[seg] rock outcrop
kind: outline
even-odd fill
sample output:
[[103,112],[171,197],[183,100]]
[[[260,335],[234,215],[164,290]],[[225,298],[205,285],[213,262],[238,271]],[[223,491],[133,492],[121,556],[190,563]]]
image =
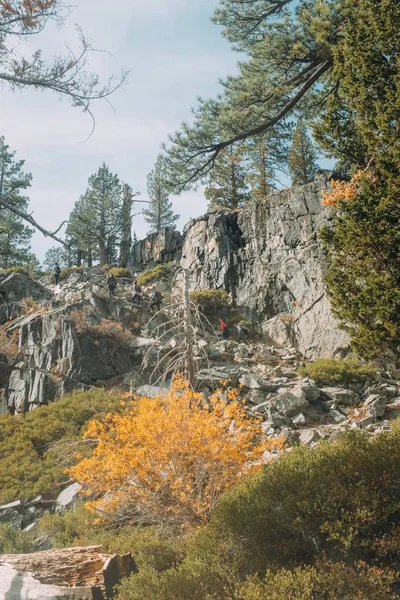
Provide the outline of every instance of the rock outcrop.
[[134,244],[131,251],[131,256],[127,266],[135,271],[140,271],[153,266],[159,263],[165,263],[179,259],[183,242],[183,237],[179,232],[170,228],[164,228],[158,233],[150,234],[143,240],[141,240]]
[[131,555],[109,555],[101,553],[101,546],[88,546],[38,552],[30,554],[8,555],[0,555],[0,600],[60,600],[64,599],[73,600],[107,600],[114,595],[114,588],[122,578],[136,571],[136,565]]
[[191,271],[191,290],[199,290],[211,288],[227,290],[246,317],[257,325],[258,330],[269,337],[270,341],[279,345],[292,345],[310,357],[337,354],[347,347],[348,341],[347,335],[338,329],[338,325],[331,312],[330,305],[325,293],[323,278],[326,267],[324,253],[318,238],[318,230],[325,225],[332,226],[333,209],[321,206],[321,191],[329,185],[325,177],[321,177],[311,184],[295,189],[272,194],[263,201],[254,202],[239,212],[214,212],[194,220],[186,226],[184,244],[182,250],[181,266]]

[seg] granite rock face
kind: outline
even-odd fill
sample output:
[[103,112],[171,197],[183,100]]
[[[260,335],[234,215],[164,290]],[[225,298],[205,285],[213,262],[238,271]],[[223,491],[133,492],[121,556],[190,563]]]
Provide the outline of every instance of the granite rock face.
[[324,289],[323,278],[326,267],[324,253],[318,238],[318,230],[325,225],[332,226],[333,209],[321,206],[321,191],[329,185],[326,177],[321,177],[309,185],[272,194],[262,202],[254,202],[238,213],[234,212],[215,212],[191,221],[186,227],[182,253],[181,266],[191,271],[191,289],[198,290],[212,288],[226,290],[245,316],[257,325],[258,330],[269,337],[271,343],[294,346],[309,357],[340,354],[348,345],[348,336],[339,330]]
[[153,266],[159,263],[166,263],[170,261],[178,259],[182,248],[183,240],[182,236],[179,231],[174,230],[170,228],[164,228],[157,235],[156,233],[148,235],[145,239],[139,241],[133,245],[131,252],[131,256],[127,266],[131,269],[140,271]]

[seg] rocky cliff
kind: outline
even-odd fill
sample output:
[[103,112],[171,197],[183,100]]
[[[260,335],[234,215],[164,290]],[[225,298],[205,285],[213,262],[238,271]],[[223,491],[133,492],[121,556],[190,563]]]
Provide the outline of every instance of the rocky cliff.
[[191,289],[196,290],[211,288],[226,290],[240,309],[272,343],[294,346],[310,357],[338,354],[347,346],[348,337],[338,329],[325,293],[323,277],[326,266],[323,250],[318,239],[318,230],[324,225],[332,225],[333,211],[321,205],[321,191],[328,186],[328,178],[320,177],[313,183],[303,187],[272,194],[262,202],[254,202],[239,212],[214,212],[194,220],[186,226],[180,266],[191,271]]

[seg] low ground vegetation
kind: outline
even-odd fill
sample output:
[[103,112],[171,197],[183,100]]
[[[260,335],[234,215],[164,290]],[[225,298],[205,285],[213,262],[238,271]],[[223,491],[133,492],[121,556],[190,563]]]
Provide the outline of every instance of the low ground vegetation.
[[195,304],[201,307],[206,314],[215,314],[215,312],[228,310],[230,306],[230,299],[229,294],[223,290],[210,289],[197,292],[192,292],[190,295],[191,301]]
[[400,562],[399,528],[397,522],[400,508],[397,491],[400,481],[400,434],[398,424],[394,431],[370,440],[365,434],[347,434],[334,443],[323,443],[314,450],[298,448],[265,467],[264,471],[250,477],[223,496],[215,509],[211,524],[199,530],[186,546],[184,559],[179,565],[162,572],[147,567],[125,581],[120,588],[120,600],[208,600],[213,597],[222,600],[286,600],[345,599],[388,600],[394,598],[392,588]]
[[131,271],[127,268],[117,267],[110,267],[108,270],[108,275],[112,275],[117,278],[126,278],[133,279],[133,275]]
[[362,363],[354,359],[320,358],[310,364],[300,367],[298,371],[300,375],[313,379],[318,384],[327,384],[331,385],[342,384],[348,384],[351,382],[363,382],[369,379],[373,379],[376,375],[377,369],[369,364]]
[[11,332],[7,332],[4,326],[0,326],[0,354],[6,357],[8,363],[10,364],[14,363],[20,354],[19,343],[19,339],[18,332],[15,330]]
[[[400,422],[394,422],[393,431],[371,438],[361,432],[343,434],[336,442],[324,442],[314,449],[299,447],[264,466],[262,470],[245,478],[222,496],[216,505],[210,523],[188,531],[172,525],[153,527],[123,526],[112,530],[105,528],[94,513],[81,506],[70,512],[42,517],[39,526],[41,535],[56,547],[80,544],[102,543],[106,552],[132,552],[139,567],[139,572],[124,580],[118,590],[118,600],[230,600],[378,600],[394,600],[400,562],[399,500],[400,472]],[[3,543],[10,550],[13,544],[20,551],[30,543],[7,531]]]
[[0,276],[4,275],[6,276],[13,273],[20,273],[30,277],[32,273],[26,268],[21,266],[14,266],[9,268],[1,269],[0,272]]
[[30,499],[41,493],[45,497],[53,497],[62,484],[68,481],[68,477],[63,471],[63,466],[56,460],[57,454],[51,448],[54,443],[60,440],[73,440],[78,438],[83,428],[94,416],[106,414],[111,410],[116,411],[120,409],[121,395],[111,395],[101,389],[88,392],[75,392],[48,406],[43,406],[27,414],[16,416],[5,415],[0,417],[0,479],[1,483],[0,496],[0,504],[20,499]]
[[75,309],[71,311],[70,316],[74,323],[77,333],[90,333],[94,338],[108,340],[117,346],[123,346],[127,344],[131,341],[133,336],[131,332],[125,328],[118,322],[113,320],[102,318],[98,323],[90,324],[91,319],[94,314],[94,308],[87,306],[80,309]]

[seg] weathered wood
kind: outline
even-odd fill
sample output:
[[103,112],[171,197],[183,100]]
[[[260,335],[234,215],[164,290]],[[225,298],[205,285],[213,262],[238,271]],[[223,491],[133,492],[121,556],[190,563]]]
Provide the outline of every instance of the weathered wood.
[[131,555],[109,555],[101,553],[101,546],[88,546],[46,551],[22,555],[0,555],[0,600],[46,600],[106,600],[112,597],[114,586],[125,576],[136,571],[136,565]]

